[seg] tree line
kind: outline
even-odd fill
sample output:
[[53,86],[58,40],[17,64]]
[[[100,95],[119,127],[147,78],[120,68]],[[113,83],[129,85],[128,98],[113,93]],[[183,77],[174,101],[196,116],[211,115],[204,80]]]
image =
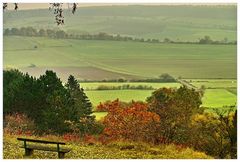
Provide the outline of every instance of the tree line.
[[151,86],[145,85],[137,85],[123,84],[125,85],[115,86],[101,85],[94,89],[85,89],[88,90],[126,90],[130,89],[135,90],[153,90],[155,89]]
[[199,38],[199,40],[195,42],[185,41],[175,41],[168,38],[164,38],[163,40],[155,39],[134,38],[130,36],[123,36],[119,34],[114,35],[103,32],[99,32],[98,34],[70,34],[62,30],[44,29],[40,29],[38,30],[32,27],[23,27],[21,28],[5,28],[3,34],[6,35],[16,35],[20,36],[41,37],[45,37],[59,39],[68,39],[89,40],[99,40],[120,41],[130,41],[135,42],[156,43],[164,43],[185,44],[237,44],[237,41],[228,41],[227,37],[222,40],[213,40],[208,36],[204,36],[203,38]]
[[122,78],[116,79],[111,79],[95,80],[81,80],[78,82],[115,82],[119,83],[132,82],[143,82],[160,83],[173,83],[177,82],[175,78],[169,74],[168,73],[164,73],[162,74],[156,78],[139,79],[126,79]]

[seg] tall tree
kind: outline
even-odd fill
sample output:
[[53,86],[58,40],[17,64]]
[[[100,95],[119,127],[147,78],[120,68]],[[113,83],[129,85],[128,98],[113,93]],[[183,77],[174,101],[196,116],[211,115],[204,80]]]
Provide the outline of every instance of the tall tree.
[[83,88],[80,88],[78,81],[73,77],[75,76],[70,75],[67,82],[66,86],[70,93],[72,100],[75,111],[76,120],[79,120],[79,117],[90,117],[92,113],[92,105],[85,93]]
[[172,142],[183,143],[188,140],[189,131],[188,127],[192,116],[198,112],[202,112],[200,107],[201,103],[201,97],[200,93],[192,89],[189,89],[185,86],[178,89],[166,88],[162,88],[155,91],[151,94],[153,95],[146,99],[150,106],[150,111],[157,113],[161,117],[161,122],[159,131],[159,135],[162,140],[161,142],[169,143]]
[[90,132],[95,128],[93,128],[95,125],[95,116],[92,116],[92,105],[85,93],[84,90],[85,89],[80,88],[78,81],[73,77],[75,76],[70,75],[68,79],[68,81],[66,85],[68,91],[69,91],[71,98],[71,114],[70,121],[74,124],[71,124],[76,126],[74,127],[77,127],[79,133],[83,134],[82,135]]

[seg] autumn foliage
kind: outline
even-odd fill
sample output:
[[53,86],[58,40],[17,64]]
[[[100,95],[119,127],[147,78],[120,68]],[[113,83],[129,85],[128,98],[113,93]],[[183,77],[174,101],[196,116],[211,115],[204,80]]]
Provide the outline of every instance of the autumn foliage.
[[4,123],[4,133],[19,135],[30,135],[34,134],[35,126],[33,121],[25,115],[24,114],[16,113],[15,114],[7,115],[5,116]]
[[[122,108],[127,106],[128,104],[128,103],[120,101],[121,100],[117,99],[113,101],[109,101],[111,100],[102,103],[101,101],[100,104],[96,107],[96,111],[103,112],[114,111],[114,108],[118,107],[122,107]],[[133,100],[132,102],[134,102]]]
[[132,101],[131,103],[123,105],[119,100],[115,100],[110,103],[105,104],[107,105],[101,105],[108,111],[108,115],[104,118],[103,122],[105,126],[103,133],[104,136],[110,139],[125,139],[133,141],[142,141],[153,142],[152,140],[155,135],[158,126],[160,121],[160,117],[156,113],[150,112],[148,110],[148,105],[147,103],[137,102]]

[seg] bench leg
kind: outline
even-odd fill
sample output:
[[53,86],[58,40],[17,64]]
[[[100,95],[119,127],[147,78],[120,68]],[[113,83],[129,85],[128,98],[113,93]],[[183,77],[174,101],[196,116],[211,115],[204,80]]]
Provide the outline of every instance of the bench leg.
[[33,149],[25,148],[25,156],[29,156],[33,154]]
[[58,158],[60,159],[64,159],[64,157],[65,153],[63,152],[58,152]]

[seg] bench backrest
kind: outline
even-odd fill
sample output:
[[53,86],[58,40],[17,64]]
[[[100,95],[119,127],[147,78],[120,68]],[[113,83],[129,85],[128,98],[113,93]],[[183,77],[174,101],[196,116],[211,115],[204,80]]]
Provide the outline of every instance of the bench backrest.
[[26,141],[31,142],[39,143],[50,144],[59,144],[63,145],[67,144],[63,142],[51,141],[42,140],[32,139],[22,138],[18,138],[16,139],[21,141],[28,142]]

